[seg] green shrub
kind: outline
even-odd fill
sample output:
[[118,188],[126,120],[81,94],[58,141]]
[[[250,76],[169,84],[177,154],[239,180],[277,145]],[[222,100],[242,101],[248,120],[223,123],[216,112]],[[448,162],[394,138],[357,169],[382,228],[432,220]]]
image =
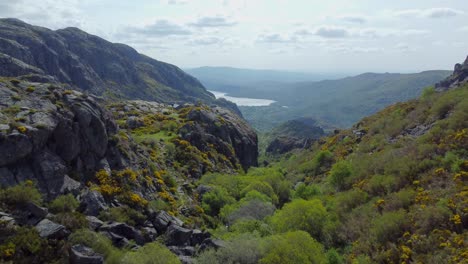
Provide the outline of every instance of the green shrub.
[[249,264],[253,264],[257,263],[261,257],[260,239],[256,237],[249,234],[244,234],[237,237],[232,240],[225,242],[225,246],[217,250],[218,251],[212,249],[202,252],[196,259],[195,263],[200,264],[208,264],[221,263],[232,264],[236,263]]
[[359,189],[353,189],[348,191],[339,193],[335,196],[335,200],[337,213],[341,216],[362,204],[364,204],[368,199],[368,195],[366,192]]
[[33,182],[29,181],[25,181],[17,185],[0,190],[0,201],[8,206],[13,207],[22,206],[29,202],[31,202],[40,205],[42,202],[42,195],[35,186]]
[[296,189],[293,196],[294,198],[298,198],[306,200],[308,200],[316,196],[321,194],[320,186],[311,184],[312,185],[307,185],[303,183],[301,183]]
[[327,259],[327,263],[330,264],[340,264],[344,263],[343,257],[336,251],[337,250],[333,248],[329,250],[328,250],[326,254]]
[[342,190],[350,184],[347,183],[347,179],[351,176],[352,173],[351,170],[351,166],[349,162],[345,161],[341,161],[334,164],[331,169],[330,172],[329,180],[332,185],[333,186],[338,190]]
[[149,243],[140,248],[135,251],[129,252],[124,255],[120,263],[123,264],[177,264],[181,263],[177,256],[172,253],[169,249],[162,245],[157,242],[152,242],[154,243]]
[[423,208],[414,214],[415,225],[420,233],[426,234],[430,233],[433,229],[442,229],[442,227],[446,227],[449,223],[451,212],[448,208],[442,205],[436,205],[438,206],[431,205]]
[[66,194],[68,195],[63,195],[59,196],[50,203],[49,208],[51,212],[56,213],[73,212],[79,205],[79,203],[72,194]]
[[229,231],[235,234],[249,233],[261,235],[259,236],[264,237],[272,234],[273,233],[272,229],[269,225],[262,221],[256,220],[239,220],[229,227]]
[[88,227],[88,221],[84,215],[78,212],[63,212],[55,215],[53,218],[54,221],[63,225],[68,229],[73,231],[76,230]]
[[143,214],[136,210],[127,206],[121,206],[119,207],[114,207],[100,213],[99,218],[105,221],[110,221],[123,222],[133,226],[138,225],[142,225],[146,219],[146,218]]
[[153,200],[149,201],[148,206],[149,209],[151,209],[156,212],[162,210],[166,211],[170,211],[171,210],[171,206],[168,203],[161,199],[155,199],[157,200]]
[[262,258],[259,263],[264,264],[273,264],[298,263],[325,264],[327,259],[322,245],[312,238],[308,233],[301,231],[296,231],[278,235],[267,238],[263,245],[265,254]]
[[244,196],[249,192],[252,191],[257,191],[263,194],[264,194],[270,198],[270,201],[277,205],[278,201],[278,198],[273,189],[268,183],[264,182],[255,181],[242,190],[241,195]]
[[[32,227],[18,227],[13,233],[13,234],[6,239],[0,247],[4,250],[0,254],[4,259],[13,258],[25,258],[26,256],[30,256],[39,255],[43,247],[47,245],[47,242],[40,237],[36,229]],[[10,249],[11,254],[5,254],[7,249]],[[6,234],[2,232],[2,236]]]
[[276,208],[269,202],[265,202],[257,199],[247,201],[243,201],[237,204],[233,204],[233,206],[228,205],[222,208],[220,215],[224,217],[227,221],[227,222],[231,224],[241,219],[261,220],[270,215],[272,215]]
[[407,215],[404,210],[400,210],[393,212],[386,212],[372,221],[371,234],[373,239],[382,244],[389,242],[393,242],[403,234],[407,228],[407,226],[409,219]]
[[408,209],[410,205],[411,205],[416,194],[414,190],[407,188],[408,189],[403,189],[398,192],[394,193],[392,193],[389,197],[385,199],[385,207],[384,205],[385,210],[393,210],[404,209]]
[[311,236],[317,239],[321,239],[324,236],[323,229],[328,220],[328,213],[320,200],[316,199],[308,201],[298,199],[284,205],[284,206],[281,210],[277,210],[271,219],[272,226],[278,231],[281,232],[300,230],[308,232]]
[[206,213],[210,215],[214,216],[218,215],[222,207],[226,205],[231,204],[235,202],[235,199],[229,195],[225,188],[219,187],[214,187],[213,189],[203,195],[202,202],[202,206]]
[[398,181],[397,180],[394,176],[388,175],[374,175],[368,182],[368,183],[365,188],[370,194],[375,195],[384,195],[389,193],[395,190],[397,186]]
[[69,240],[71,244],[82,244],[93,249],[95,252],[105,255],[105,264],[116,264],[120,263],[124,253],[116,248],[112,246],[112,241],[104,235],[99,233],[94,232],[87,229],[84,229],[76,231],[69,236]]

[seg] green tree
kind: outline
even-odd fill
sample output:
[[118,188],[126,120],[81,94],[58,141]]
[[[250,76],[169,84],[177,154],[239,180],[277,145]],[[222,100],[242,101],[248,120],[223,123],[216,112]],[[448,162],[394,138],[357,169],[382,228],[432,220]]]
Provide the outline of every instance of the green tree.
[[298,199],[286,204],[281,210],[276,211],[271,219],[272,225],[277,231],[282,232],[301,230],[308,232],[313,237],[320,240],[324,236],[323,232],[328,220],[328,213],[320,200],[314,199],[309,201]]
[[347,185],[347,179],[351,176],[352,172],[350,163],[347,161],[341,161],[334,164],[331,169],[330,172],[329,180],[332,185],[339,190],[344,190]]
[[235,199],[231,196],[229,194],[226,189],[225,189],[221,187],[216,187],[211,190],[205,194],[203,195],[202,202],[202,206],[206,213],[210,215],[215,216],[219,214],[221,208],[225,206],[226,205],[231,204],[235,202]]
[[326,263],[326,256],[322,245],[311,237],[308,233],[301,231],[295,231],[269,237],[264,243],[264,252],[266,252],[259,263],[264,264],[283,264],[287,263],[302,264],[300,263],[317,264]]

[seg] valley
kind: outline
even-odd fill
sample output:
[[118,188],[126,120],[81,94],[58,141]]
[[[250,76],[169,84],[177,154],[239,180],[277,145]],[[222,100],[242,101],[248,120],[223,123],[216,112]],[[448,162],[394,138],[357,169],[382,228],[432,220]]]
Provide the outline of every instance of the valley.
[[[151,58],[124,44],[114,43],[77,28],[50,29],[11,18],[0,18],[0,263],[143,264],[181,263],[186,264],[267,264],[468,263],[468,57],[451,71],[435,70],[412,73],[366,73],[350,76],[343,73],[310,73],[275,70],[252,70],[229,67],[183,68]],[[192,33],[166,21],[146,30],[133,28],[132,33],[167,34],[170,29],[176,40]],[[189,27],[230,27],[236,25],[217,18],[190,23]],[[266,39],[288,42],[275,36]],[[334,37],[341,32],[327,32]],[[172,5],[189,3],[167,2]]]

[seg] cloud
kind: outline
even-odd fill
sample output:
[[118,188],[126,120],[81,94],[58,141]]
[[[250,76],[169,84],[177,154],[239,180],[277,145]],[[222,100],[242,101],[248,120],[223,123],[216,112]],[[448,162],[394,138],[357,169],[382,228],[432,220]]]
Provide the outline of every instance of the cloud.
[[349,36],[349,33],[347,29],[333,26],[321,26],[315,30],[315,35],[325,38],[344,38]]
[[450,8],[432,8],[428,9],[417,9],[399,10],[394,12],[394,15],[398,17],[405,18],[433,18],[437,19],[438,18],[445,18],[452,17],[464,14],[464,12],[463,11]]
[[207,16],[205,17],[201,17],[199,18],[194,22],[187,24],[190,26],[201,28],[208,28],[225,27],[229,27],[233,26],[237,24],[237,22],[233,21],[221,16]]
[[124,30],[123,34],[131,34],[129,35],[135,34],[144,35],[150,37],[164,37],[180,35],[191,35],[192,33],[191,31],[180,25],[165,19],[161,19],[141,27],[137,27],[133,26],[132,27],[128,27]]
[[31,0],[17,0],[13,1],[0,1],[0,17],[12,17],[20,19],[32,24],[40,25],[54,29],[72,26],[79,27],[83,27],[84,21],[79,0],[66,0],[62,1],[46,0],[39,1]]
[[293,43],[297,41],[297,38],[295,37],[285,36],[281,34],[275,33],[262,33],[257,37],[257,41],[259,42],[268,43]]

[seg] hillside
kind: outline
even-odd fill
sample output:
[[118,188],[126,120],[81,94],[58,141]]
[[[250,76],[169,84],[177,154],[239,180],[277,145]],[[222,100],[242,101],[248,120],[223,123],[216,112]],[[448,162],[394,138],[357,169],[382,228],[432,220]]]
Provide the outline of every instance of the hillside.
[[[309,117],[334,126],[344,128],[349,127],[360,119],[376,112],[391,104],[416,98],[425,87],[435,84],[448,76],[451,71],[427,71],[419,73],[409,74],[385,73],[367,73],[356,76],[333,80],[327,80],[315,82],[296,82],[292,83],[269,81],[251,83],[235,84],[230,78],[223,81],[227,86],[215,86],[222,87],[231,96],[253,98],[270,99],[279,102],[267,107],[239,107],[245,117],[259,131],[267,131],[289,120],[304,117]],[[199,79],[211,90],[217,90],[208,83],[205,83],[205,79],[202,74]]]
[[213,102],[214,98],[203,86],[200,82],[173,65],[155,60],[139,53],[128,45],[113,43],[75,28],[67,28],[54,31],[44,28],[30,25],[15,19],[0,19],[0,60],[3,66],[0,70],[0,76],[7,76],[14,77],[33,73],[53,76],[60,82],[70,84],[79,89],[98,95],[107,94],[126,98],[152,100],[160,102],[195,102],[199,100],[206,102]]
[[[141,246],[141,257],[148,248],[158,254],[164,254],[178,263],[178,258],[160,243],[165,244],[181,258],[190,258],[200,246],[210,248],[216,246],[208,233],[200,231],[203,215],[199,202],[194,196],[194,183],[204,174],[211,172],[236,173],[257,165],[257,135],[243,119],[226,109],[216,106],[184,104],[177,107],[161,103],[137,100],[131,101],[107,100],[70,89],[70,86],[54,82],[33,82],[2,76],[0,83],[0,231],[0,260],[18,263],[68,263],[68,259],[83,259],[89,253],[92,257],[110,262],[111,254],[122,256]],[[97,252],[91,254],[92,250],[86,247],[93,247]]]
[[[213,191],[203,196],[203,203],[214,220],[212,233],[228,241],[225,248],[217,251],[209,250],[198,256],[199,263],[408,263],[467,263],[468,256],[466,251],[468,220],[467,208],[468,152],[468,84],[461,81],[451,82],[467,72],[457,72],[441,84],[450,83],[443,92],[436,92],[434,88],[427,88],[419,99],[392,105],[377,113],[363,119],[352,127],[320,140],[307,150],[295,151],[283,157],[282,161],[271,164],[267,167],[252,169],[247,174],[231,177],[220,174],[207,175],[201,178],[201,184],[212,187]],[[212,203],[214,194],[222,205]]]

